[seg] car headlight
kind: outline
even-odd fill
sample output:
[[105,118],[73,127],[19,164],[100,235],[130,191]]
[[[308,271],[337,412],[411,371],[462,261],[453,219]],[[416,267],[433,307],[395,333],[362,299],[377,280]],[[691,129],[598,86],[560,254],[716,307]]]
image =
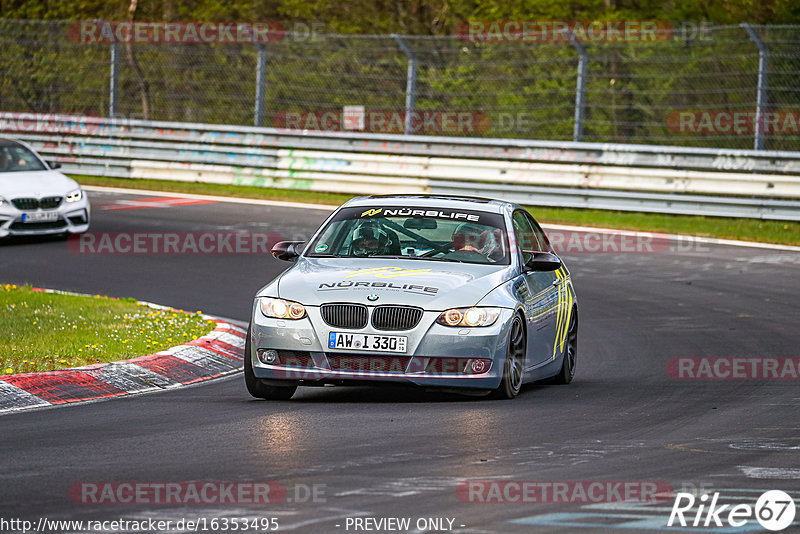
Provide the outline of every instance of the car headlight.
[[268,317],[283,319],[289,319],[294,320],[301,319],[306,316],[306,311],[304,306],[300,303],[276,298],[260,298],[260,307],[262,314]]
[[467,308],[461,308],[449,309],[441,313],[436,322],[445,326],[455,327],[457,326],[468,327],[490,326],[496,321],[501,312],[501,308],[483,307],[471,307]]
[[80,189],[77,190],[69,193],[65,196],[66,202],[76,202],[82,199],[83,195],[83,191]]

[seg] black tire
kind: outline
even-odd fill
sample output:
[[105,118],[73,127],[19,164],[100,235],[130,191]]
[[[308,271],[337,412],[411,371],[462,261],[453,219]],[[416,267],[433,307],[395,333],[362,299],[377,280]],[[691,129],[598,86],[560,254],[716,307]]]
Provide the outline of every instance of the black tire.
[[498,399],[512,399],[517,396],[522,386],[525,361],[526,347],[526,338],[523,322],[519,315],[515,315],[512,323],[507,346],[506,357],[504,362],[503,375],[499,387],[491,393],[491,397]]
[[269,386],[255,376],[253,371],[250,339],[251,335],[251,324],[248,327],[244,353],[244,376],[247,389],[252,397],[268,400],[289,400],[293,395],[297,389],[297,385],[281,387]]
[[569,327],[567,334],[562,367],[558,374],[553,378],[553,382],[557,384],[569,384],[573,379],[575,374],[576,366],[578,343],[578,328],[577,309],[573,308],[571,315]]

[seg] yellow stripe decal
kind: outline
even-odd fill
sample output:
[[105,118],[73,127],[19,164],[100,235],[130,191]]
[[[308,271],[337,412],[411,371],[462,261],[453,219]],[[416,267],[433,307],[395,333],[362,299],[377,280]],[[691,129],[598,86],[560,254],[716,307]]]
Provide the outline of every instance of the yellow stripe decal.
[[556,332],[554,339],[553,353],[552,358],[555,359],[558,354],[564,351],[564,347],[568,333],[569,323],[571,316],[573,296],[566,282],[567,275],[564,270],[560,269],[556,271],[557,278],[562,281],[558,284],[558,302]]
[[570,321],[572,306],[572,293],[567,289],[567,303],[566,318],[564,326],[563,331],[561,342],[561,351],[564,352],[564,346],[568,332]]
[[[562,294],[563,296],[562,288],[563,282],[560,282],[557,287],[558,287],[557,317],[556,331],[553,349],[552,359],[555,359],[559,343],[560,335],[561,331],[562,315]],[[559,280],[559,281],[563,280],[563,275],[560,269],[555,272]]]

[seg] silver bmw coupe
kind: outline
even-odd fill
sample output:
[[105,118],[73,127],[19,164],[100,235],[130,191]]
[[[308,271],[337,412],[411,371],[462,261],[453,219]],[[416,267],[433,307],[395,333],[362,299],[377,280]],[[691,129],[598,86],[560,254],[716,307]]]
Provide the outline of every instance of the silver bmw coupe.
[[502,201],[467,197],[412,195],[355,197],[337,209],[308,242],[279,242],[271,251],[276,258],[295,263],[256,294],[245,349],[245,382],[251,396],[266,399],[289,399],[299,386],[405,384],[508,399],[516,397],[524,383],[548,379],[561,384],[572,382],[576,365],[578,329],[578,305],[570,274],[534,218],[519,205]]

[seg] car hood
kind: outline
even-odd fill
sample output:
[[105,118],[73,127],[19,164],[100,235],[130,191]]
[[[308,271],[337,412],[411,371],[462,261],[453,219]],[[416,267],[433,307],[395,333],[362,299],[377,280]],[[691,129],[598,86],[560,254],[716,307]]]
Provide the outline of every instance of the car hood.
[[300,302],[305,305],[315,306],[329,302],[352,302],[366,304],[399,304],[422,307],[427,310],[440,311],[450,308],[476,305],[486,294],[509,278],[511,267],[507,265],[487,265],[403,259],[304,258],[299,258],[297,264],[283,274],[279,280],[278,297]]
[[57,171],[46,170],[43,171],[0,172],[0,197],[14,198],[21,197],[34,197],[39,198],[54,195],[64,195],[80,187],[76,182]]

